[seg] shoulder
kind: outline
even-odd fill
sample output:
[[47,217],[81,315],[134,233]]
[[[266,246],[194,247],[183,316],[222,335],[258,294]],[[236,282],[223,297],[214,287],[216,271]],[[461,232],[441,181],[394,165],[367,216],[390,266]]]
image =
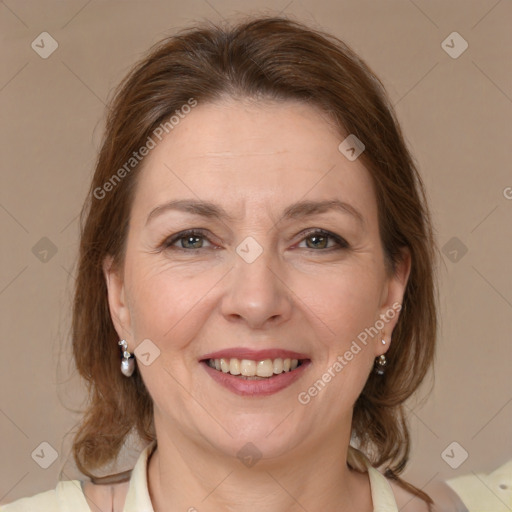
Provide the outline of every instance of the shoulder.
[[490,473],[484,472],[472,472],[456,476],[447,480],[446,483],[467,505],[472,510],[491,510],[496,512],[507,511],[511,511],[512,499],[512,458]]
[[0,512],[90,512],[90,511],[81,488],[80,480],[69,480],[67,481],[59,481],[55,489],[42,492],[29,497],[25,497],[4,505],[0,506]]
[[402,512],[469,512],[455,492],[442,480],[436,480],[429,485],[424,491],[431,497],[435,504],[430,511],[427,503],[414,494],[404,489],[391,479],[387,479],[391,487],[394,494],[398,509]]
[[53,512],[58,510],[58,502],[55,490],[49,490],[32,496],[21,498],[5,505],[0,505],[0,512]]

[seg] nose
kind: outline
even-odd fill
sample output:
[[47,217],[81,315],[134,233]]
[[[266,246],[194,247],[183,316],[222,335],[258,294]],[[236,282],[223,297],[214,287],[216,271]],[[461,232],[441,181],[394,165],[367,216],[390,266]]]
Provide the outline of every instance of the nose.
[[263,329],[269,326],[276,326],[288,320],[291,316],[293,292],[287,283],[286,271],[272,256],[269,251],[265,251],[254,261],[249,263],[237,255],[234,267],[230,273],[225,294],[222,299],[221,310],[225,318],[231,322],[245,322],[251,329]]

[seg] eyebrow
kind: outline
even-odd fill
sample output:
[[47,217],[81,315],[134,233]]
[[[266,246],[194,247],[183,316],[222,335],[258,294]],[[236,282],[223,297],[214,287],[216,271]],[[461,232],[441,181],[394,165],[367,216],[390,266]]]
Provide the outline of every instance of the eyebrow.
[[[335,199],[330,200],[316,201],[299,201],[288,206],[284,211],[281,217],[283,219],[298,219],[319,214],[325,213],[332,210],[349,215],[356,219],[363,226],[365,226],[365,221],[363,216],[358,210],[348,203]],[[221,206],[211,202],[189,199],[184,200],[174,200],[158,206],[151,211],[146,221],[146,225],[154,218],[168,211],[180,211],[222,221],[234,221],[235,217],[231,215]]]

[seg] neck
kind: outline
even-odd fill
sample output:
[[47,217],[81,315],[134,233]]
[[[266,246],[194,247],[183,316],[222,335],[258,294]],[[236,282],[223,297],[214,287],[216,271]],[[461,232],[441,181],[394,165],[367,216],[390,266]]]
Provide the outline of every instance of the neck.
[[373,512],[368,474],[350,470],[346,463],[349,437],[340,440],[340,434],[330,442],[323,441],[320,446],[297,449],[285,455],[268,460],[261,459],[251,467],[245,466],[239,459],[212,453],[175,432],[171,435],[159,434],[157,427],[158,445],[150,459],[148,466],[148,486],[154,512],[188,511],[193,512],[216,512],[220,510],[232,511],[239,510],[242,503],[245,512],[254,512],[264,510],[268,512],[313,512],[323,510]]

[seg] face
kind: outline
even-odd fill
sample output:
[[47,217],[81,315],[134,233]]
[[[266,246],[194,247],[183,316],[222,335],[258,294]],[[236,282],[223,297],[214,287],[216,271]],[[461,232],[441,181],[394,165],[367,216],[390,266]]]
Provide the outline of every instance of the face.
[[370,175],[359,159],[350,162],[337,148],[344,138],[316,108],[297,102],[257,102],[227,100],[197,106],[145,157],[133,203],[123,269],[115,269],[105,262],[111,312],[119,337],[126,339],[131,353],[140,345],[140,353],[150,353],[136,363],[153,401],[157,434],[163,432],[186,439],[216,453],[234,455],[249,441],[266,457],[279,457],[337,443],[343,433],[347,445],[353,407],[378,356],[388,350],[390,337],[397,320],[410,268],[408,254],[395,276],[387,276],[378,229],[377,204]]

